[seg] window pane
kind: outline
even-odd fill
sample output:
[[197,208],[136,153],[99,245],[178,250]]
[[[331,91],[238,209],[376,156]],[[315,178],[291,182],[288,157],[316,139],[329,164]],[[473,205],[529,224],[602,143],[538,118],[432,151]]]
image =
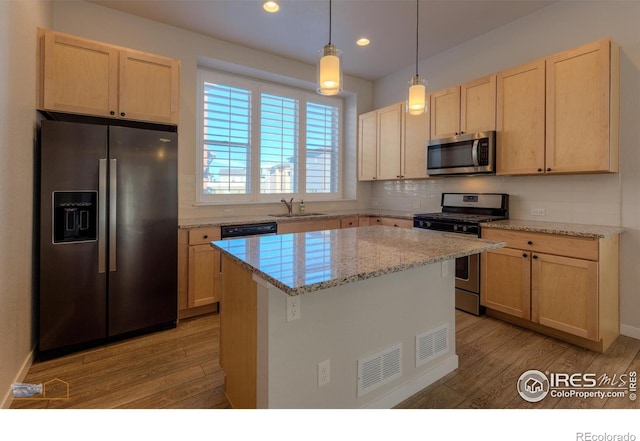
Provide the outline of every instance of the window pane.
[[260,192],[264,194],[277,193],[297,193],[298,141],[298,106],[298,100],[269,94],[261,93],[260,153]]
[[207,194],[248,194],[250,190],[251,124],[251,91],[222,85],[205,82],[203,98],[204,102],[203,129],[203,172],[202,193]]
[[337,107],[308,102],[307,107],[306,148],[306,193],[332,193],[338,191],[339,125],[339,113]]

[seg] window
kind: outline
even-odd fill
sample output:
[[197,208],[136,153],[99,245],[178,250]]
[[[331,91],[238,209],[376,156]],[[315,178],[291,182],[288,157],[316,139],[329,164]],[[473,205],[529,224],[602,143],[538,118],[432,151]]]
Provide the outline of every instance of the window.
[[278,201],[285,196],[311,200],[334,200],[342,198],[341,178],[342,164],[341,132],[342,120],[342,99],[322,97],[314,93],[226,75],[206,70],[199,70],[199,91],[201,111],[199,126],[198,180],[197,201],[203,203],[263,202]]

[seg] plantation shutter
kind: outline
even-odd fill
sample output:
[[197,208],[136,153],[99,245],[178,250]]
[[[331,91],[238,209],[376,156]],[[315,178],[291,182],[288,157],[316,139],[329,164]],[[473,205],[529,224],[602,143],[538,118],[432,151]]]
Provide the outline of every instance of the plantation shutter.
[[329,193],[338,191],[339,125],[339,113],[337,107],[330,106],[311,102],[307,102],[306,123],[306,193]]

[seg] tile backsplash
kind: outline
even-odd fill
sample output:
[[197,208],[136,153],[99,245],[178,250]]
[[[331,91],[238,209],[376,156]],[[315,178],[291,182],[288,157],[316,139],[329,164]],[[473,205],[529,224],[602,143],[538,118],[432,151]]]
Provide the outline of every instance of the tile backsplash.
[[[617,226],[621,225],[621,205],[620,174],[595,174],[591,175],[559,175],[514,177],[510,176],[472,176],[437,178],[424,180],[392,181],[373,182],[371,193],[371,206],[375,208],[399,210],[420,213],[440,211],[441,193],[446,192],[486,192],[508,193],[510,197],[510,218],[517,219],[596,224]],[[544,215],[532,215],[532,209],[544,212]]]

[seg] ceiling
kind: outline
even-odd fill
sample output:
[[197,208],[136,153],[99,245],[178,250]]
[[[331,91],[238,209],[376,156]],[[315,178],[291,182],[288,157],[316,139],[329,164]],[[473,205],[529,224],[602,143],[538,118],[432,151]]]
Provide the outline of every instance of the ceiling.
[[[279,0],[280,10],[274,14],[266,13],[262,7],[263,0],[91,0],[96,4],[255,49],[312,64],[316,62],[317,51],[329,42],[329,0]],[[416,1],[410,0],[335,0],[332,6],[332,43],[343,51],[343,65],[346,74],[369,80],[375,80],[393,72],[415,64],[416,50]],[[554,3],[553,1],[501,0],[494,1],[474,0],[420,0],[419,24],[419,59],[425,59]],[[355,42],[359,37],[368,37],[372,43],[366,47],[358,47]]]

